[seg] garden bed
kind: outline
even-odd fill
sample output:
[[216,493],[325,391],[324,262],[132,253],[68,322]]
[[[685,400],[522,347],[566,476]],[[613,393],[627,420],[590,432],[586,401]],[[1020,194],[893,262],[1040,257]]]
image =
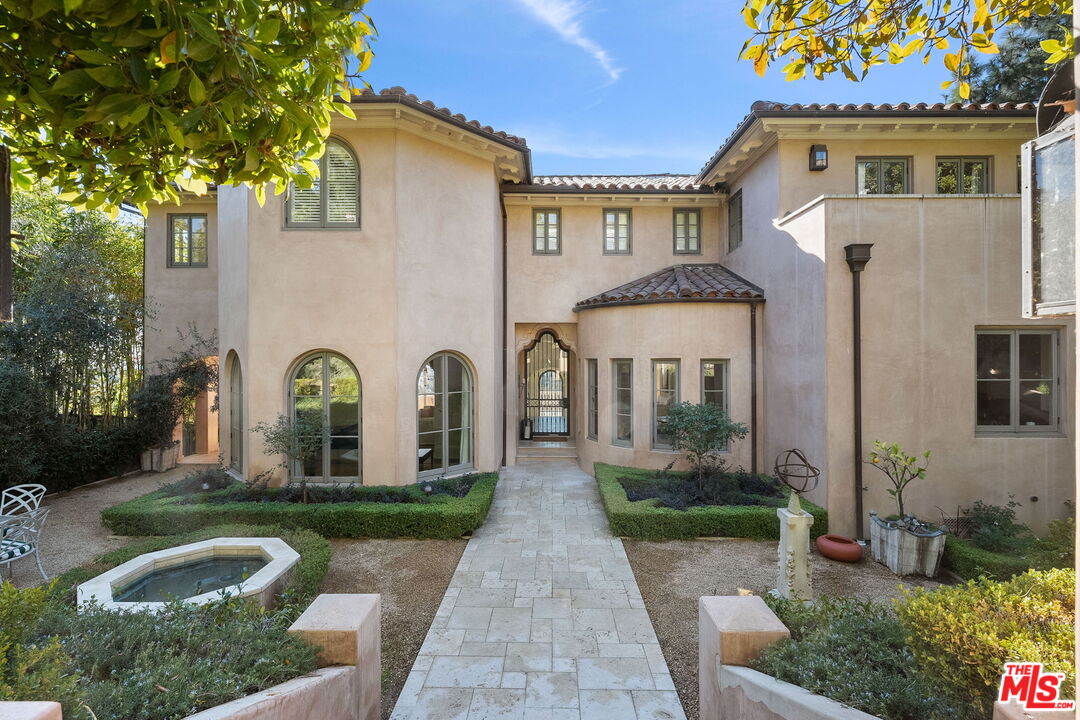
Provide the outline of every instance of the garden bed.
[[[65,719],[120,718],[127,720],[178,720],[191,714],[259,691],[307,673],[316,668],[316,650],[285,631],[315,596],[330,563],[329,541],[309,531],[266,526],[225,525],[178,536],[150,539],[107,554],[91,564],[66,572],[52,584],[20,591],[8,582],[0,590],[0,646],[9,646],[6,665],[0,666],[0,683],[7,686],[5,699],[51,699],[63,702]],[[280,537],[301,554],[288,585],[274,611],[234,597],[200,606],[176,602],[157,612],[130,611],[121,613],[88,607],[76,613],[74,598],[75,585],[143,553],[219,536]]]
[[[776,509],[787,505],[786,489],[780,497],[743,491],[732,493],[734,499],[742,504],[689,506],[684,510],[661,506],[661,498],[648,496],[656,491],[658,471],[614,466],[596,462],[594,472],[612,533],[619,536],[643,539],[688,539],[698,537],[727,537],[757,539],[778,539],[780,527]],[[803,499],[802,508],[814,516],[811,535],[815,537],[827,531],[827,511]],[[626,491],[629,486],[631,495],[644,498],[632,501]],[[678,479],[686,474],[672,473]]]
[[204,493],[178,493],[174,487],[166,487],[105,510],[101,522],[119,535],[163,535],[189,531],[226,522],[275,525],[286,528],[306,528],[326,537],[353,538],[371,537],[376,538],[403,537],[448,539],[465,535],[483,524],[494,495],[497,473],[474,474],[471,488],[461,498],[450,494],[426,494],[421,484],[404,487],[366,486],[308,487],[309,498],[322,501],[303,503],[298,501],[296,487],[250,492],[238,484]]

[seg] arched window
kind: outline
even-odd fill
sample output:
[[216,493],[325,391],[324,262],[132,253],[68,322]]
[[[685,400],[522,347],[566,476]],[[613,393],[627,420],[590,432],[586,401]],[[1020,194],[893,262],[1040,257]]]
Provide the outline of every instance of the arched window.
[[292,417],[310,420],[311,424],[325,428],[321,445],[314,455],[290,470],[294,477],[341,482],[359,482],[361,476],[360,411],[361,389],[358,375],[352,365],[344,357],[331,353],[323,352],[305,358],[299,365],[290,382],[290,398]]
[[420,370],[417,385],[418,431],[418,475],[438,474],[471,468],[473,460],[473,381],[468,367],[458,356],[448,353],[440,353],[426,361]]
[[241,366],[238,356],[233,354],[229,378],[229,417],[230,467],[240,473],[243,469],[243,390]]
[[300,188],[294,184],[290,185],[286,211],[286,226],[301,228],[338,227],[359,227],[360,209],[360,179],[358,162],[350,148],[339,140],[332,138],[327,141],[325,153],[318,159],[319,177],[313,179],[311,188]]

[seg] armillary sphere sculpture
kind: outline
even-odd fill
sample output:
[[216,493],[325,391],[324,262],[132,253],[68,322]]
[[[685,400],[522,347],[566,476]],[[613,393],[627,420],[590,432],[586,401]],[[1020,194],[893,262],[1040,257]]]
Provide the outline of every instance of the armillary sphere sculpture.
[[779,453],[774,464],[774,473],[792,492],[789,502],[789,511],[797,514],[802,512],[799,498],[803,493],[811,491],[817,487],[820,476],[820,470],[811,464],[800,449],[791,449]]

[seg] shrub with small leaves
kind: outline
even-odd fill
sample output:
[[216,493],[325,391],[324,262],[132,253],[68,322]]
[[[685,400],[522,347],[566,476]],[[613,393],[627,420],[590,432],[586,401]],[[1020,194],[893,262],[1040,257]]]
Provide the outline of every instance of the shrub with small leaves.
[[60,701],[66,710],[75,706],[79,676],[71,666],[71,660],[57,637],[35,631],[52,597],[49,585],[20,591],[12,582],[0,581],[0,701]]
[[1074,651],[1075,587],[1076,573],[1071,568],[1045,571],[1030,571],[1003,583],[985,579],[930,591],[919,589],[897,602],[897,615],[907,630],[909,644],[924,671],[940,679],[948,690],[989,716],[1004,663],[1011,661],[1041,662],[1047,672],[1061,672],[1067,675],[1062,697],[1073,697],[1075,682]]
[[920,671],[906,642],[906,631],[886,606],[847,598],[821,597],[809,606],[799,601],[765,596],[765,600],[791,632],[791,639],[774,644],[761,655],[754,665],[755,669],[886,720],[958,720],[969,716],[962,704],[944,695],[931,676]]

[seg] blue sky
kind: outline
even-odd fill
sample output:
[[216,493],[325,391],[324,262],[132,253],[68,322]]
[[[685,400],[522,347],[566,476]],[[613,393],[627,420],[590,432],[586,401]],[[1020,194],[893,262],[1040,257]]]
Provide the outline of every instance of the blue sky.
[[897,66],[877,66],[861,84],[837,78],[785,82],[778,67],[759,79],[748,62],[737,60],[739,50],[748,33],[738,0],[665,0],[370,0],[366,8],[379,30],[374,63],[364,77],[376,90],[398,84],[419,96],[501,130],[525,136],[531,146],[535,174],[697,172],[758,99],[792,102],[932,102],[942,100],[940,84],[948,74],[936,56],[925,66],[917,58]]

